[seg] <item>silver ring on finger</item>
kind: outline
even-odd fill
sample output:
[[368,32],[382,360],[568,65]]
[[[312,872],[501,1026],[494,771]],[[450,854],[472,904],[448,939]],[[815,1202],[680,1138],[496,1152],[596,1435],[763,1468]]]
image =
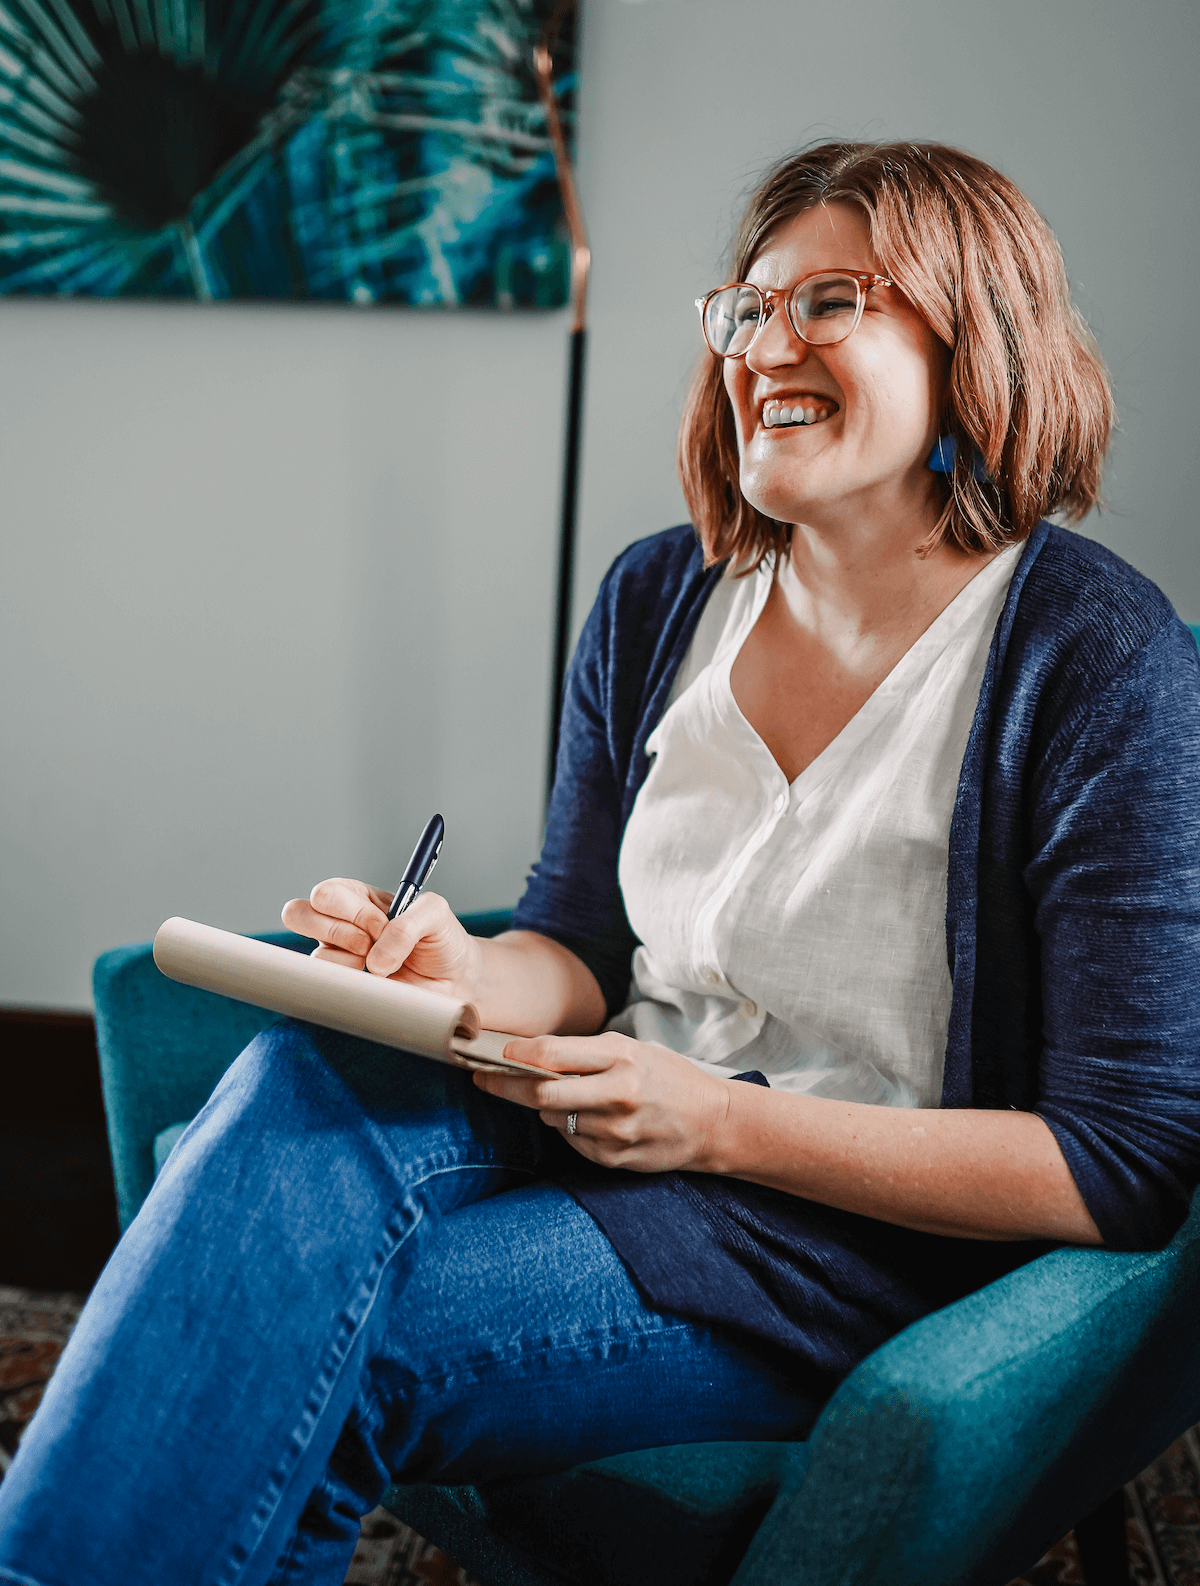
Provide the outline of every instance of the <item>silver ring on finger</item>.
[[570,1136],[574,1136],[577,1132],[577,1122],[578,1116],[577,1112],[572,1112],[567,1115],[566,1122],[566,1133]]

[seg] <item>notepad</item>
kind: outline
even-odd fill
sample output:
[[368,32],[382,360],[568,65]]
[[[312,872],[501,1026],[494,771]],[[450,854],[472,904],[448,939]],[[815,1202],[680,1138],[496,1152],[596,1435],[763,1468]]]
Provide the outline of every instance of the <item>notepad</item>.
[[153,954],[158,969],[172,979],[246,1003],[458,1067],[557,1078],[552,1071],[503,1057],[503,1047],[513,1036],[483,1029],[475,1006],[415,986],[350,969],[277,946],[175,916],[163,923],[154,937]]

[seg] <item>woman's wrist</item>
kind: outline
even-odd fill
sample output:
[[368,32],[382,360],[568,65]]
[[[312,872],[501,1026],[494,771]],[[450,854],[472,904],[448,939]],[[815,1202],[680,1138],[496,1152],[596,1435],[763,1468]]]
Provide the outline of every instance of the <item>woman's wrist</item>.
[[491,939],[470,938],[476,957],[470,983],[476,988],[475,1003],[485,1027],[523,1036],[550,1034],[593,1034],[602,1027],[605,1013],[604,998],[594,977],[578,957],[557,942],[533,932],[512,931]]
[[739,1103],[746,1099],[741,1092],[762,1089],[732,1079],[728,1080],[705,1076],[710,1079],[713,1092],[702,1139],[692,1170],[722,1176],[747,1177],[747,1165],[740,1150],[745,1114]]

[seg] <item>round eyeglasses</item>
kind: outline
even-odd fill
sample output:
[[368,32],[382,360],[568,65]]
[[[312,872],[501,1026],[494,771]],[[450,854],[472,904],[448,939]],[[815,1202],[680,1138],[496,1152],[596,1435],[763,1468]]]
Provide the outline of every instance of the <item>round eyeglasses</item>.
[[715,289],[696,302],[705,341],[715,356],[735,359],[746,354],[779,300],[783,302],[789,324],[800,338],[811,345],[831,345],[843,341],[856,329],[862,315],[868,290],[894,284],[880,275],[836,270],[807,276],[786,292],[745,283],[732,283]]

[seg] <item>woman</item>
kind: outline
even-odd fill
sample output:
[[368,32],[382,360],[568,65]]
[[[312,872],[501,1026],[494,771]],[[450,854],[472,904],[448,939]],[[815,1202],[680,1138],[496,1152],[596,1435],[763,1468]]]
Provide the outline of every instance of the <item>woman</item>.
[[697,525],[632,546],[610,571],[574,657],[546,845],[509,935],[473,941],[432,894],[388,925],[385,894],[353,881],[327,881],[283,913],[327,958],[469,997],[548,1078],[466,1075],[293,1023],[274,1027],[245,1051],[181,1142],[96,1289],[0,1496],[0,1579],[32,1583],[341,1581],[362,1514],[393,1480],[477,1481],[661,1443],[802,1437],[837,1380],[887,1335],[1057,1241],[1150,1248],[1171,1237],[1200,1173],[1200,841],[1194,795],[1200,761],[1197,653],[1162,594],[1105,551],[1041,520],[1094,504],[1113,413],[1103,370],[1072,307],[1055,241],[1024,198],[989,166],[939,146],[828,145],[778,166],[750,202],[727,285],[700,304],[707,349],[687,403],[679,463]]

